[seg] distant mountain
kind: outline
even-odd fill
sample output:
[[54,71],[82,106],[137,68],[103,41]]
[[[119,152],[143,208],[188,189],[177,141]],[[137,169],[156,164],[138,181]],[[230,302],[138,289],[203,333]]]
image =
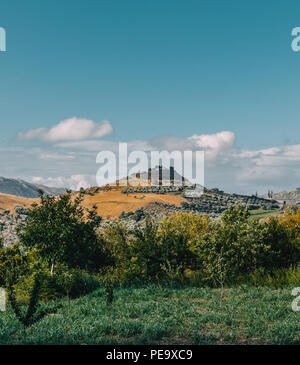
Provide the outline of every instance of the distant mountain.
[[29,198],[34,198],[38,197],[38,189],[43,190],[46,194],[53,195],[59,195],[65,192],[66,189],[62,188],[47,187],[47,186],[36,184],[32,184],[23,180],[19,179],[15,179],[0,177],[0,193],[9,194],[22,197]]
[[285,191],[276,193],[273,194],[273,199],[277,200],[281,200],[292,203],[296,204],[296,203],[300,202],[300,187],[299,187],[294,190],[289,192]]

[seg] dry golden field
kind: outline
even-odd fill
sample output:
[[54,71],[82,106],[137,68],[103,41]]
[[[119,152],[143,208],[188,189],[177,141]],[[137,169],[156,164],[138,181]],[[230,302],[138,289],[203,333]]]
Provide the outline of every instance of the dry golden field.
[[[136,209],[144,207],[154,202],[158,202],[168,204],[180,205],[182,201],[187,201],[182,196],[170,194],[142,194],[136,193],[128,194],[123,194],[121,188],[114,188],[109,190],[101,189],[92,195],[86,194],[83,200],[83,206],[90,209],[93,205],[97,205],[98,214],[106,220],[108,216],[111,219],[117,219],[122,211],[135,211]],[[14,207],[16,204],[27,208],[34,202],[38,202],[40,199],[34,199],[24,198],[6,194],[0,194],[0,211],[9,210],[15,214]],[[78,193],[74,193],[75,196]]]
[[186,201],[186,199],[179,195],[167,194],[154,194],[146,193],[148,194],[132,193],[127,195],[122,193],[120,187],[118,190],[117,188],[109,191],[100,191],[93,196],[85,195],[83,202],[84,207],[91,208],[94,204],[97,206],[98,214],[104,218],[105,220],[109,215],[110,219],[114,219],[118,218],[122,211],[130,212],[131,211],[135,211],[136,209],[144,207],[154,202],[158,202],[166,204],[172,204],[180,206],[181,202]]
[[34,199],[18,197],[13,195],[5,194],[0,193],[0,212],[4,211],[5,210],[9,210],[12,212],[11,213],[15,214],[14,205],[19,205],[26,208],[29,208],[33,202],[38,202],[39,199]]

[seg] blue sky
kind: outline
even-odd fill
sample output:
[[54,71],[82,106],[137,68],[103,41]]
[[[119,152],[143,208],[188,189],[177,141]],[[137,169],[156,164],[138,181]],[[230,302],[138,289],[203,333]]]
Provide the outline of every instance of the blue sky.
[[[295,1],[265,2],[218,1],[134,0],[41,1],[37,0],[3,0],[0,5],[0,26],[5,28],[7,33],[7,52],[0,52],[0,110],[2,155],[0,159],[2,174],[25,178],[40,177],[42,181],[55,183],[53,179],[68,178],[72,175],[93,175],[95,168],[95,152],[91,153],[88,166],[81,170],[82,160],[72,166],[72,172],[65,168],[69,162],[50,162],[45,169],[42,162],[34,169],[31,162],[26,166],[24,155],[34,152],[39,155],[59,152],[59,148],[65,148],[61,155],[87,153],[86,149],[74,150],[74,146],[62,147],[37,139],[22,141],[15,139],[19,132],[52,127],[64,120],[74,117],[100,122],[107,119],[111,124],[114,132],[101,137],[101,141],[151,141],[172,136],[181,140],[194,135],[214,135],[226,130],[234,133],[235,154],[238,150],[256,152],[273,148],[285,148],[284,156],[290,156],[288,146],[300,146],[299,102],[300,82],[300,54],[291,50],[291,29],[300,25],[300,3]],[[278,184],[273,184],[274,189],[291,188],[298,185],[299,161],[293,157],[291,170],[282,169],[279,182],[277,174],[272,173],[268,181],[258,173],[258,180],[246,185],[231,187],[231,181],[236,181],[236,176],[224,176],[224,188],[245,191],[266,189],[277,179]],[[211,185],[222,185],[223,170],[212,164],[220,173],[206,173]],[[278,159],[270,165],[266,169],[278,168]],[[299,152],[297,147],[293,151],[293,156]]]

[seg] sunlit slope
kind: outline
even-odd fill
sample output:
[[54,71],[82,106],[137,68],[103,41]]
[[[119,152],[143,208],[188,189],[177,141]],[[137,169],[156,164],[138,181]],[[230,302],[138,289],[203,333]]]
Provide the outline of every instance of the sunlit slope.
[[[86,194],[84,195],[83,204],[84,208],[90,208],[95,204],[97,207],[98,214],[105,219],[109,218],[114,219],[118,218],[122,211],[129,212],[144,207],[150,203],[157,202],[167,204],[172,204],[180,206],[182,202],[187,200],[180,195],[168,194],[139,194],[135,193],[129,194],[123,194],[121,188],[117,188],[112,190],[101,190],[98,192],[92,194],[94,195]],[[34,202],[38,202],[40,199],[34,199],[24,198],[6,194],[0,194],[0,211],[9,210],[13,213],[15,213],[14,208],[17,205],[27,208]],[[74,193],[75,197],[78,193]]]
[[153,194],[149,193],[145,194],[134,193],[126,194],[122,193],[122,188],[108,191],[101,191],[97,192],[94,196],[89,195],[85,195],[83,202],[84,207],[89,208],[96,204],[97,208],[98,214],[105,219],[109,217],[112,219],[118,218],[122,211],[129,212],[146,206],[151,203],[156,202],[167,204],[173,204],[179,206],[182,204],[180,203],[187,200],[180,195],[168,194]]
[[33,202],[38,202],[39,200],[40,199],[28,198],[24,198],[12,195],[6,194],[0,194],[0,212],[2,212],[5,210],[10,210],[12,214],[13,212],[15,215],[15,212],[14,207],[17,205],[21,206],[25,208],[29,208]]

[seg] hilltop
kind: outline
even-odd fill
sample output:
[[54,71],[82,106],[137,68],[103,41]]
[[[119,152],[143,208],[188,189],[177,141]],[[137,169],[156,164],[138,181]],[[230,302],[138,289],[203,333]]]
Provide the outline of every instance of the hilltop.
[[127,183],[128,183],[134,186],[146,186],[150,185],[155,186],[168,186],[172,185],[177,186],[182,185],[183,183],[187,186],[192,186],[192,183],[182,176],[171,166],[168,168],[160,165],[153,168],[149,168],[148,171],[134,174],[121,179],[116,181],[116,183],[126,187]]

